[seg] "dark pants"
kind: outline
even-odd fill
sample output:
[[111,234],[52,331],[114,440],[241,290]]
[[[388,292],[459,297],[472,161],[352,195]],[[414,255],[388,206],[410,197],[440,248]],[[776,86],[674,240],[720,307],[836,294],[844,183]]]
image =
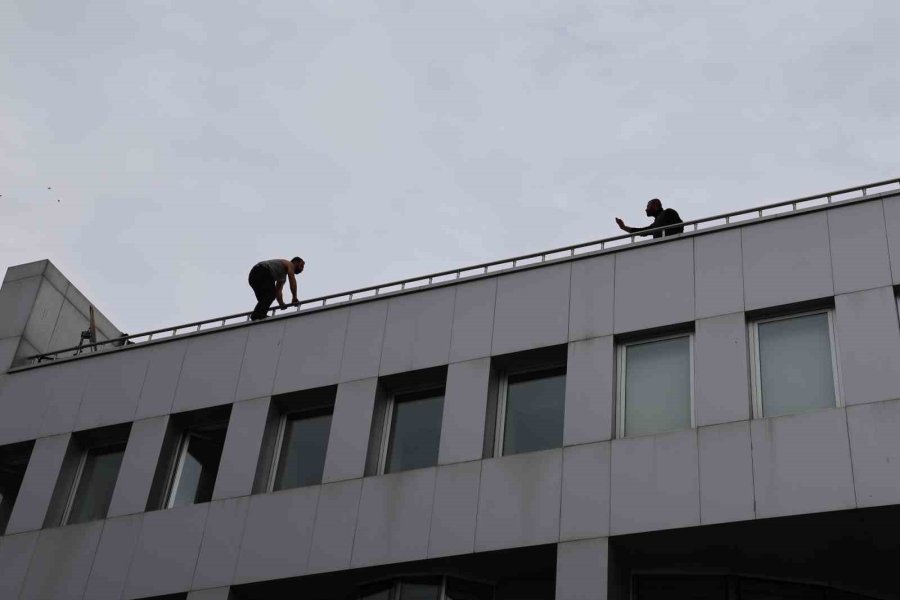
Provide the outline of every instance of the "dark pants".
[[251,315],[251,320],[257,320],[267,318],[269,308],[276,297],[275,290],[275,280],[269,270],[264,267],[258,266],[254,266],[249,273],[248,282],[256,295],[257,303]]

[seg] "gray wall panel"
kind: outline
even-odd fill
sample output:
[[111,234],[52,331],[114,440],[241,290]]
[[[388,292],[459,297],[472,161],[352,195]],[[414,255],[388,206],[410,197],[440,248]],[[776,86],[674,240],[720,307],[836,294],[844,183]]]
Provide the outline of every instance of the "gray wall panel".
[[378,376],[389,301],[376,301],[353,306],[350,310],[347,333],[343,348],[343,353],[340,371],[340,381],[348,381]]
[[36,529],[40,529],[43,525],[60,470],[71,438],[71,434],[62,434],[36,440],[14,507],[5,532],[9,534]]
[[607,336],[588,340],[573,342],[568,345],[564,419],[564,445],[570,445],[607,440],[612,437],[613,423],[614,375],[615,362],[613,336]]
[[[47,279],[42,279],[38,292],[24,331],[25,337],[42,352],[51,350],[50,343],[54,330],[57,324],[64,299],[63,291],[57,290]],[[67,344],[65,347],[77,346],[78,340],[74,340],[71,344]]]
[[8,535],[0,537],[0,563],[3,567],[0,571],[0,597],[7,599],[16,599],[22,588],[33,553],[40,533],[35,531],[16,535]]
[[143,514],[105,520],[104,526],[85,591],[85,600],[118,600],[122,597],[128,572],[143,524]]
[[237,387],[236,396],[237,401],[261,397],[271,396],[276,370],[282,347],[285,324],[285,320],[277,320],[273,322],[264,322],[250,327]]
[[491,370],[490,358],[483,358],[464,362],[451,364],[448,369],[445,397],[443,411],[438,463],[443,464],[476,460],[482,457]]
[[176,389],[189,340],[180,340],[160,344],[146,349],[134,350],[132,352],[147,352],[149,361],[147,371],[139,400],[135,418],[139,419],[167,414],[171,412]]
[[360,477],[364,474],[373,412],[378,386],[377,378],[342,383],[338,386],[323,474],[323,482],[329,482]]
[[37,438],[41,425],[41,421],[46,405],[46,395],[34,393],[42,384],[44,369],[36,369],[27,371],[0,376],[0,444],[4,444]]
[[847,408],[847,413],[855,489],[859,507],[866,507],[900,503],[900,434],[900,400],[855,406]]
[[381,353],[380,374],[389,374],[415,370],[448,363],[455,291],[452,287],[448,287],[392,298],[389,303],[383,347]]
[[739,422],[700,428],[698,432],[700,483],[700,499],[701,525],[746,520],[755,518],[752,460],[749,422]]
[[0,338],[22,335],[27,324],[42,282],[41,276],[30,277],[30,278],[4,282],[0,290],[0,331]]
[[429,529],[433,505],[436,473],[436,468],[426,468],[364,479],[351,563],[352,568],[372,565],[423,559],[427,556]]
[[255,475],[270,405],[270,398],[258,398],[234,403],[232,407],[228,428],[213,494],[213,500],[246,495],[252,492]]
[[900,323],[898,325],[897,300],[891,287],[835,296],[835,324],[842,379],[844,400],[847,405],[878,401],[900,397]]
[[568,540],[609,536],[610,487],[611,451],[609,441],[564,448],[561,506],[560,540]]
[[267,494],[251,496],[247,518],[235,575],[235,583],[241,583],[304,575],[306,571],[320,489],[318,485]]
[[88,372],[86,387],[80,406],[75,427],[80,430],[129,421],[134,418],[149,362],[148,354],[143,352],[121,352],[110,355],[93,358],[79,366]]
[[696,320],[694,356],[694,388],[695,416],[697,425],[701,426],[750,419],[750,390],[747,336],[747,326],[744,312]]
[[46,267],[49,263],[49,259],[40,260],[7,267],[3,280],[4,283],[17,280],[38,276],[42,275],[45,271]]
[[349,568],[353,548],[353,544],[362,489],[362,479],[326,484],[321,487],[320,496],[316,512],[315,522],[308,562],[308,573],[315,573]]
[[273,390],[275,394],[330,385],[338,381],[348,319],[349,309],[344,308],[294,317],[287,320]]
[[438,467],[437,471],[428,545],[428,558],[469,553],[474,551],[476,525],[481,468],[480,460]]
[[232,402],[236,395],[236,389],[248,336],[248,328],[241,329],[196,337],[191,340],[187,350],[177,387],[173,408],[174,412],[193,410]]
[[606,335],[613,333],[615,268],[615,255],[606,255],[593,258],[572,262],[570,311],[569,320],[569,340],[581,340]]
[[492,354],[500,354],[564,343],[568,340],[569,304],[569,295],[571,280],[571,264],[560,264],[499,277],[492,343]]
[[67,432],[73,430],[87,380],[87,371],[84,367],[86,363],[69,363],[56,365],[41,369],[41,381],[40,386],[33,390],[33,396],[44,396],[39,402],[45,404],[44,414],[41,420],[40,436],[47,436]]
[[611,473],[611,531],[614,535],[698,525],[700,520],[699,475],[696,429],[665,434],[614,440],[612,444]]
[[606,600],[608,591],[608,572],[609,558],[608,541],[605,537],[597,539],[559,543],[557,549],[556,600]]
[[562,466],[562,449],[557,449],[484,460],[482,464],[475,548],[477,552],[522,546],[557,542],[559,537],[559,530]]
[[891,285],[891,271],[884,220],[884,213],[880,200],[832,209],[827,212],[829,226],[832,263],[835,293],[839,294],[877,287]]
[[900,195],[882,199],[887,234],[890,259],[892,274],[892,281],[896,284],[900,283]]
[[195,571],[193,581],[193,588],[212,587],[230,585],[233,579],[238,559],[240,546],[249,506],[250,498],[246,497],[211,502]]
[[830,296],[834,293],[832,278],[831,263],[827,217],[825,213],[814,213],[745,227],[741,229],[745,301],[746,309],[750,310]]
[[146,508],[154,475],[160,456],[169,419],[168,415],[133,422],[108,512],[109,517],[141,512]]
[[209,503],[204,503],[150,512],[144,515],[143,525],[129,570],[123,598],[127,599],[181,592],[190,588],[202,540]]
[[856,504],[852,479],[850,453],[846,416],[843,408],[751,421],[755,494],[757,517],[762,518],[855,508]]
[[694,277],[693,240],[688,239],[624,251],[616,254],[615,279],[615,333],[635,331],[693,320],[694,316]]
[[59,528],[45,529],[41,533],[33,555],[26,580],[20,595],[20,600],[80,600],[85,590],[103,527],[102,520]]
[[456,292],[449,361],[457,362],[489,356],[491,352],[491,346],[497,289],[497,278],[491,278],[457,286]]
[[0,339],[0,374],[5,373],[10,366],[14,363],[18,364],[17,356],[22,338],[17,336],[18,337],[12,337]]
[[740,230],[731,230],[694,237],[696,304],[696,316],[699,318],[744,311],[743,277]]

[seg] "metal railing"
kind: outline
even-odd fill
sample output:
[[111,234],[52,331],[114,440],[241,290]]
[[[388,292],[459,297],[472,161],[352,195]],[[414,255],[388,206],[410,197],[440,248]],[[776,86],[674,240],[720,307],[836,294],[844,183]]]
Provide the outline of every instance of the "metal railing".
[[[299,312],[359,301],[415,289],[422,289],[447,283],[535,265],[633,244],[637,239],[673,227],[670,225],[553,249],[511,258],[483,263],[465,267],[314,298],[287,307]],[[878,194],[894,192],[893,186],[900,188],[900,177],[863,185],[688,221],[683,223],[685,232],[692,232],[784,214]],[[44,361],[75,357],[85,353],[143,343],[244,323],[249,320],[250,311],[115,338],[80,347],[73,347],[28,357],[28,365]],[[281,308],[270,309],[272,316]]]

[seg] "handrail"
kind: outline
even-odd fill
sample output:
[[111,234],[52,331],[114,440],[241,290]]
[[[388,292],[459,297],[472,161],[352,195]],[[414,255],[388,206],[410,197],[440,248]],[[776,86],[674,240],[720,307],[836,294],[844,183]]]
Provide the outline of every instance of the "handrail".
[[[673,227],[670,225],[636,232],[490,262],[430,274],[313,298],[289,306],[298,312],[308,309],[344,304],[412,289],[423,289],[453,281],[521,268],[550,261],[574,257],[578,251],[588,252],[620,247],[635,243],[637,237],[646,236]],[[731,212],[684,222],[683,227],[698,231],[701,225],[720,222],[724,225],[755,220],[776,214],[784,214],[815,207],[868,196],[871,190],[900,184],[900,177],[867,184]],[[250,311],[124,336],[116,338],[31,356],[26,359],[32,364],[44,361],[77,356],[88,350],[92,352],[110,347],[114,348],[164,339],[248,321]],[[764,212],[789,207],[787,211],[765,215]],[[860,195],[847,198],[834,199],[853,192]],[[273,315],[278,311],[277,307],[269,310]],[[883,190],[876,193],[888,192],[892,190]],[[808,205],[817,201],[821,204]]]

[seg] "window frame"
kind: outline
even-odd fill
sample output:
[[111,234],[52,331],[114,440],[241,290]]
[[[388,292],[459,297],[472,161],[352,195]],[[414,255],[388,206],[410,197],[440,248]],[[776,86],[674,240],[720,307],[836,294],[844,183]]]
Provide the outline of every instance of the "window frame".
[[659,435],[672,432],[661,432],[654,434],[643,434],[632,436],[626,436],[625,409],[627,401],[626,379],[627,369],[627,349],[632,346],[658,342],[681,338],[688,337],[689,363],[689,393],[690,429],[697,428],[695,409],[695,376],[694,341],[695,331],[684,332],[638,339],[620,343],[617,348],[616,438],[621,439],[628,437],[642,437],[646,435]]
[[[394,417],[394,411],[398,402],[397,397],[401,398],[400,403],[406,400],[401,399],[406,396],[414,396],[407,401],[412,401],[440,396],[446,401],[446,387],[426,384],[420,386],[405,388],[389,394],[385,401],[378,460],[376,474],[381,475],[390,474],[386,470],[391,440],[391,433]],[[444,426],[441,422],[441,432]],[[404,471],[393,471],[396,473]]]
[[824,314],[827,316],[835,400],[834,407],[840,407],[844,406],[842,390],[842,382],[833,307],[824,308],[784,314],[773,317],[755,319],[748,322],[748,340],[750,344],[751,356],[750,365],[752,418],[757,419],[766,418],[763,408],[762,393],[760,377],[761,370],[758,325],[820,314]]
[[[359,586],[359,590],[355,596],[356,600],[362,600],[383,591],[388,591],[389,600],[398,600],[402,595],[402,589],[404,584],[425,582],[432,581],[437,583],[439,587],[438,600],[447,600],[447,590],[451,579],[481,585],[490,588],[492,599],[496,597],[496,584],[476,578],[456,574],[452,575],[440,574],[435,575],[421,574],[420,575],[400,576],[388,579],[363,584]],[[367,588],[367,593],[362,593]]]
[[[175,460],[165,491],[163,509],[169,509],[174,508],[175,493],[177,484],[180,480],[183,470],[184,464],[190,443],[191,437],[199,437],[202,433],[212,432],[220,430],[224,430],[222,453],[219,458],[221,464],[221,458],[224,453],[224,444],[227,437],[227,431],[230,420],[212,423],[207,423],[200,427],[194,428],[187,428],[180,432]],[[215,477],[218,478],[218,469]],[[191,504],[198,504],[198,502],[192,502]]]
[[[279,466],[282,461],[282,456],[284,449],[284,437],[288,421],[296,419],[313,418],[327,415],[333,417],[333,406],[321,407],[291,410],[285,411],[280,415],[275,437],[274,450],[269,470],[266,488],[266,493],[270,493],[280,491],[275,489],[276,480]],[[329,441],[331,431],[329,426]],[[294,488],[281,488],[284,489],[296,489]]]
[[169,509],[174,508],[175,493],[176,487],[181,477],[188,447],[193,432],[189,430],[185,430],[180,433],[174,466],[166,488],[164,508]]
[[[567,361],[555,361],[540,365],[506,369],[498,373],[498,392],[496,408],[496,420],[494,429],[493,452],[493,457],[512,456],[525,453],[504,454],[503,449],[505,438],[505,423],[507,414],[509,379],[524,375],[548,373],[547,377],[552,377],[551,372],[560,370],[566,377],[566,384],[568,384],[568,368]],[[563,411],[565,411],[565,396],[563,402]],[[536,376],[535,379],[541,378]]]
[[[60,522],[62,526],[71,525],[70,520],[72,511],[87,461],[88,457],[90,453],[115,448],[119,448],[123,455],[123,460],[127,442],[111,442],[107,443],[87,446],[80,449],[78,463],[66,499],[66,501]],[[118,481],[118,472],[117,470],[116,480],[113,484],[113,489]]]

